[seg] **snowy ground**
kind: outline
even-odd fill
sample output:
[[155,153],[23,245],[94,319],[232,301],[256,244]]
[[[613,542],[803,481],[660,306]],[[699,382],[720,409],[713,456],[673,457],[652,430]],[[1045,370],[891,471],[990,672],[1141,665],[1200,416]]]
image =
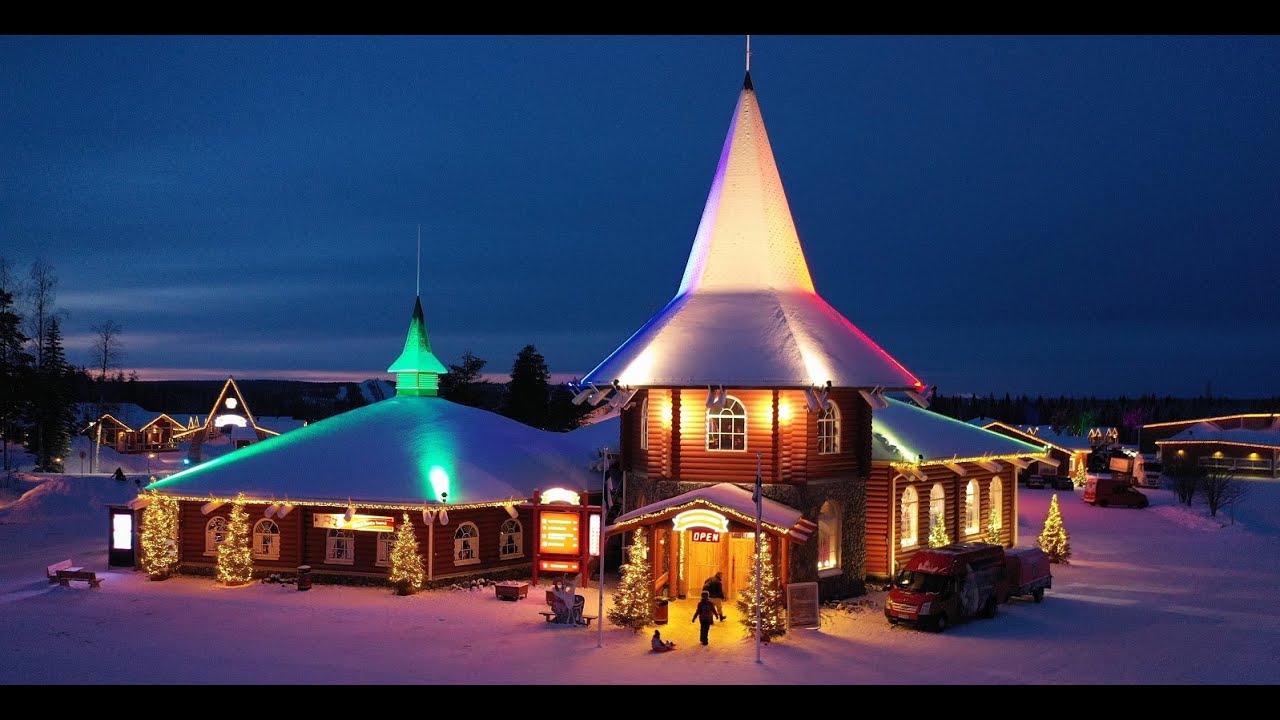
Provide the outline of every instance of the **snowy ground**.
[[[1145,489],[1153,504],[1145,510],[1091,508],[1074,492],[1019,489],[1019,545],[1033,544],[1043,525],[1050,499],[1057,493],[1073,551],[1070,565],[1053,565],[1054,585],[1041,604],[1014,599],[993,620],[976,620],[937,634],[888,625],[880,611],[882,592],[823,610],[820,630],[798,629],[760,648],[738,623],[741,615],[728,603],[729,622],[712,627],[710,647],[699,646],[690,601],[673,601],[663,635],[680,645],[675,654],[648,653],[649,630],[638,635],[612,626],[564,627],[545,623],[539,615],[545,584],[517,602],[500,601],[491,590],[438,590],[401,598],[384,589],[317,585],[307,593],[277,583],[225,589],[210,579],[181,577],[154,583],[138,572],[106,566],[107,505],[131,500],[136,489],[103,475],[20,476],[0,490],[0,684],[52,684],[580,684],[734,685],[819,684],[1274,684],[1280,681],[1280,618],[1272,611],[1280,574],[1280,482],[1250,481],[1247,496],[1231,513],[1210,519],[1204,506],[1180,507],[1169,489]],[[47,584],[44,566],[67,557],[104,577],[100,590]],[[595,587],[583,589],[589,613],[597,613],[601,594]],[[608,610],[614,578],[610,576],[602,604]]]

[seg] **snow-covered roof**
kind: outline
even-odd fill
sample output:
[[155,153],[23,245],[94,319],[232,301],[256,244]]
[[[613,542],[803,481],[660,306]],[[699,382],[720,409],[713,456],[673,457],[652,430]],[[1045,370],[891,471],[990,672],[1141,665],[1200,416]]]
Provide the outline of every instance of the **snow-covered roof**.
[[1045,447],[1026,442],[943,415],[891,397],[886,397],[888,407],[877,409],[872,414],[872,459],[876,461],[905,462],[998,456],[1041,455],[1045,452]]
[[1157,440],[1155,444],[1185,442],[1218,442],[1275,448],[1280,447],[1280,429],[1257,429],[1223,428],[1212,422],[1205,421],[1191,426],[1163,440]]
[[[658,501],[619,516],[612,525],[605,528],[605,534],[609,535],[630,530],[642,524],[645,518],[652,520],[654,516],[673,515],[697,507],[709,507],[745,523],[755,523],[756,507],[752,492],[727,482],[695,489],[677,496]],[[805,542],[817,528],[813,523],[804,519],[801,511],[765,497],[761,501],[761,522],[776,532],[789,535],[798,542]]]
[[604,386],[616,380],[629,387],[712,385],[736,387],[793,387],[824,386],[922,390],[925,385],[816,293],[769,141],[749,72],[739,97],[683,277],[674,299],[582,380]]
[[1060,432],[1055,431],[1052,425],[1011,425],[1000,421],[992,420],[982,426],[989,429],[998,426],[1014,431],[1025,437],[1034,438],[1068,453],[1088,452],[1095,448],[1088,435],[1074,435],[1064,429]]
[[250,498],[345,503],[438,504],[444,492],[449,505],[531,498],[534,490],[561,487],[583,492],[599,484],[585,461],[574,453],[564,434],[539,430],[497,414],[430,396],[398,396],[321,420],[283,435],[269,438],[156,482],[148,486],[168,495],[230,497],[242,491]]

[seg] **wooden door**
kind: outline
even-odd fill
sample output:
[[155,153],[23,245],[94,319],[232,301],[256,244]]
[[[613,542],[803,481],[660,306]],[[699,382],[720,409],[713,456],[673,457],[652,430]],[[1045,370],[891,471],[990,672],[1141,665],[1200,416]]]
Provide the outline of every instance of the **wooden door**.
[[691,542],[691,531],[685,531],[683,539],[686,543],[687,552],[686,561],[686,585],[688,596],[694,598],[699,598],[704,582],[716,572],[725,570],[724,563],[723,534],[720,542]]
[[724,577],[727,602],[731,603],[736,601],[739,591],[748,587],[754,554],[755,540],[751,533],[735,533],[730,536],[728,569]]

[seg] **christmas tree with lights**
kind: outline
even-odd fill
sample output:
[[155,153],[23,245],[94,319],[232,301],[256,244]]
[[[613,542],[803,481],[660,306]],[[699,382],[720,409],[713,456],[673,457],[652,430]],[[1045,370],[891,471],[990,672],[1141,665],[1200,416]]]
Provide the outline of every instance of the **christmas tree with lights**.
[[389,580],[398,595],[409,595],[422,588],[425,581],[425,572],[414,529],[409,514],[404,512],[401,526],[397,528],[390,559],[391,565]]
[[607,614],[608,621],[617,626],[630,628],[637,633],[654,622],[654,599],[646,538],[643,530],[635,530],[633,543],[628,549],[628,562],[621,567],[621,577],[617,591],[612,596],[613,603]]
[[930,531],[928,539],[928,546],[932,548],[941,547],[947,545],[950,541],[947,535],[945,524],[945,517],[940,513],[930,515]]
[[178,502],[173,498],[159,495],[153,490],[146,493],[150,500],[143,513],[140,543],[142,568],[154,580],[167,578],[175,569],[179,559],[177,543],[178,533]]
[[1069,564],[1070,551],[1069,536],[1063,526],[1061,513],[1059,508],[1058,497],[1056,492],[1052,497],[1042,533],[1037,538],[1038,544],[1053,563]]
[[[756,628],[757,607],[760,613],[760,638],[765,642],[785,634],[787,630],[783,596],[775,575],[768,537],[760,536],[758,546],[759,552],[753,555],[746,586],[739,591],[738,599],[735,604],[742,617],[740,621],[746,628],[749,634],[754,636]],[[757,579],[759,583],[759,602],[757,606]]]
[[990,513],[987,524],[985,540],[988,544],[1001,545],[1000,531],[1001,527],[997,520],[995,513]]
[[231,509],[226,539],[219,545],[216,570],[218,580],[225,585],[245,585],[253,580],[253,567],[248,516],[244,508],[245,498],[241,492],[236,498]]

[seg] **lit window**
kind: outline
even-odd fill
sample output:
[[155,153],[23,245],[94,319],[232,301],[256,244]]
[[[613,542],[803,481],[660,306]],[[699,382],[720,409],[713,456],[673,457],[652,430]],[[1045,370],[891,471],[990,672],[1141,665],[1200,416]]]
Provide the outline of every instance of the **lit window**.
[[826,570],[836,569],[840,568],[841,526],[841,514],[839,506],[832,501],[826,501],[820,508],[818,520],[818,557],[817,568],[820,572]]
[[325,562],[332,564],[342,564],[349,565],[354,564],[355,556],[355,535],[353,530],[332,529],[328,531],[326,542],[326,553]]
[[918,494],[914,487],[908,487],[903,490],[900,512],[900,543],[902,547],[911,547],[918,544],[919,523],[918,506]]
[[712,451],[746,451],[746,415],[744,406],[736,398],[728,397],[720,410],[707,410],[706,449]]
[[647,450],[649,443],[649,430],[648,426],[649,420],[649,404],[647,396],[642,402],[640,414],[640,439],[639,444],[641,450]]
[[280,532],[276,523],[269,519],[263,519],[256,523],[253,530],[253,559],[278,560],[280,557]]
[[830,402],[829,407],[818,415],[818,451],[819,455],[828,454],[836,454],[840,452],[840,418],[838,408],[834,402]]
[[945,491],[940,483],[936,483],[931,487],[929,506],[930,531],[932,534],[935,523],[945,523]]
[[396,532],[378,532],[376,540],[376,549],[377,553],[375,563],[378,566],[390,566],[390,560]]
[[965,495],[965,529],[967,533],[973,534],[979,532],[979,510],[978,487],[976,480],[971,480],[966,484]]
[[204,554],[217,556],[220,545],[225,541],[228,535],[228,524],[225,517],[218,516],[210,519],[206,525],[205,544]]
[[478,528],[473,522],[463,522],[455,533],[454,540],[453,556],[455,565],[465,565],[476,564],[480,563],[478,543]]
[[997,530],[1003,527],[1003,519],[1002,515],[1003,503],[1003,488],[1001,479],[995,476],[990,483],[990,495],[991,509],[990,511],[991,523]]
[[520,522],[514,519],[505,520],[500,529],[500,539],[499,556],[502,560],[523,557],[522,546],[522,527]]

